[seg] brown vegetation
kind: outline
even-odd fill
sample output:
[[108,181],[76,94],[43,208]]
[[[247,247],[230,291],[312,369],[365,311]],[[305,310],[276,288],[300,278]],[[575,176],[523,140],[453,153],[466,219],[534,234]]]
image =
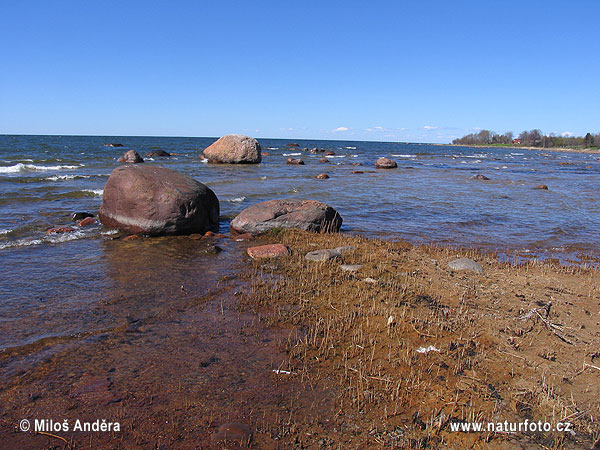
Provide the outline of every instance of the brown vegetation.
[[[252,290],[241,303],[269,323],[297,330],[285,347],[288,357],[280,368],[296,374],[308,389],[318,386],[335,393],[335,414],[298,422],[291,410],[290,421],[295,427],[283,435],[283,442],[295,443],[297,448],[319,448],[318,441],[327,448],[569,448],[590,448],[599,435],[600,389],[599,279],[597,270],[531,262],[520,266],[499,263],[494,257],[467,252],[484,266],[483,274],[450,271],[446,263],[466,252],[350,237],[287,232],[277,238],[295,252],[292,257],[254,266]],[[452,432],[449,425],[454,422],[520,422],[526,419],[552,423],[571,422],[575,434],[554,432],[505,434]],[[319,263],[305,261],[304,254],[310,250],[353,244],[357,249],[342,256],[345,263],[364,265],[358,273],[342,272],[339,260]],[[420,353],[415,350],[431,346],[439,350]]]

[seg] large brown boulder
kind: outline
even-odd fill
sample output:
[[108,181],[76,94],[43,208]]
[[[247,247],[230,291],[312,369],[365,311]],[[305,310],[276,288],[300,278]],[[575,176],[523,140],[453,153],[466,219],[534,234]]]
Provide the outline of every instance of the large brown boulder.
[[252,206],[244,210],[231,221],[230,227],[233,232],[240,233],[249,233],[253,235],[261,234],[275,228],[293,228],[317,232],[324,231],[338,231],[342,223],[342,218],[335,209],[323,203],[312,200],[289,199],[266,201]]
[[123,163],[132,163],[130,164],[142,163],[144,162],[143,158],[134,150],[130,150],[126,152],[118,159],[118,162]]
[[261,152],[261,147],[257,140],[251,137],[242,135],[227,135],[222,137],[204,150],[203,154],[209,163],[242,164],[253,164],[260,163],[262,159]]
[[109,178],[104,189],[102,204],[98,216],[103,225],[118,228],[126,232],[152,235],[175,234],[204,233],[210,230],[217,231],[219,222],[219,201],[212,190],[190,177],[174,170],[152,165],[126,165],[114,169]]

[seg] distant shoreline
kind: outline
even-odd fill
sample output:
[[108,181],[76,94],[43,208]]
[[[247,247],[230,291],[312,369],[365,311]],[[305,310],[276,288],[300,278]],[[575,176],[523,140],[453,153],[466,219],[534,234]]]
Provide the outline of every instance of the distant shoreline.
[[600,155],[600,150],[588,149],[582,149],[570,148],[558,147],[548,148],[538,147],[516,146],[499,146],[481,145],[447,144],[431,144],[434,145],[441,145],[453,147],[485,148],[496,149],[506,149],[529,150],[536,150],[540,152],[566,152],[575,153],[596,154]]

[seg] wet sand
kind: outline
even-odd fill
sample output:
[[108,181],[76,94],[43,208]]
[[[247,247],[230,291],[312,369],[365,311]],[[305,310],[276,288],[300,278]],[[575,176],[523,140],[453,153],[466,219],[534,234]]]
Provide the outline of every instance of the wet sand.
[[[243,440],[219,441],[224,423],[240,423],[252,432],[251,449],[312,448],[589,448],[598,437],[600,357],[600,281],[596,270],[530,262],[517,267],[499,262],[491,255],[334,235],[288,232],[247,243],[236,243],[228,239],[194,241],[186,237],[107,242],[113,290],[89,311],[90,332],[78,335],[49,338],[2,352],[0,362],[3,378],[0,392],[2,448],[11,449],[151,449],[245,448]],[[453,433],[448,429],[452,421],[479,420],[525,420],[571,421],[576,434],[554,433],[521,434]],[[55,436],[21,432],[15,429],[21,419],[77,420],[119,422],[120,432],[52,432]],[[270,241],[290,246],[292,257],[255,262],[245,256],[245,247]],[[304,260],[305,252],[342,245],[356,246],[339,261],[315,263]],[[483,265],[483,275],[450,271],[446,264],[460,254],[472,257]],[[340,271],[340,262],[364,265],[357,273]],[[190,248],[187,259],[180,261],[181,248],[169,255],[165,249],[171,246]],[[105,328],[91,326],[96,316],[111,317],[100,322]],[[420,354],[414,350],[432,345],[439,350]],[[224,248],[222,253],[210,254],[213,243]],[[542,315],[550,300],[552,304],[548,318]]]

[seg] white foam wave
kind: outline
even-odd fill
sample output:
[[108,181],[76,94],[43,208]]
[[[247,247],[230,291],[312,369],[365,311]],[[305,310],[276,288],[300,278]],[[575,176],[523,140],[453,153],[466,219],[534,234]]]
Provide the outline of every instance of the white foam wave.
[[240,203],[246,200],[246,198],[247,197],[243,196],[235,198],[229,199],[228,198],[227,202]]
[[518,156],[522,156],[525,154],[523,153],[511,153],[511,155]]
[[277,150],[280,148],[276,147],[267,147],[268,150]]
[[4,235],[9,233],[13,231],[12,229],[0,229],[0,235]]
[[117,229],[113,229],[105,231],[104,231],[99,234],[103,235],[113,235],[119,233],[119,230]]
[[208,163],[208,159],[206,158],[204,158],[199,161],[202,163]]
[[297,153],[284,153],[283,156],[297,156],[303,154],[299,152]]
[[329,158],[344,158],[347,156],[345,155],[327,155],[324,157]]
[[343,148],[347,149],[356,149],[356,147],[350,146],[348,146]]
[[395,157],[410,158],[416,158],[417,156],[418,155],[410,154],[392,154],[391,156]]
[[25,238],[7,242],[0,243],[0,250],[17,247],[21,247],[44,244],[44,243],[51,244],[56,244],[86,237],[86,234],[81,230],[76,230],[72,232],[48,235],[42,238]]
[[70,180],[77,178],[90,178],[90,176],[86,175],[77,175],[72,174],[68,175],[56,175],[48,177],[47,177],[43,180],[49,181]]
[[103,189],[83,189],[82,192],[88,192],[98,196],[102,196],[103,194]]
[[0,173],[6,173],[4,174],[12,173],[16,173],[30,171],[53,171],[65,169],[74,169],[84,166],[82,165],[67,165],[47,166],[43,166],[39,165],[18,163],[18,164],[12,166],[8,166],[0,167]]

